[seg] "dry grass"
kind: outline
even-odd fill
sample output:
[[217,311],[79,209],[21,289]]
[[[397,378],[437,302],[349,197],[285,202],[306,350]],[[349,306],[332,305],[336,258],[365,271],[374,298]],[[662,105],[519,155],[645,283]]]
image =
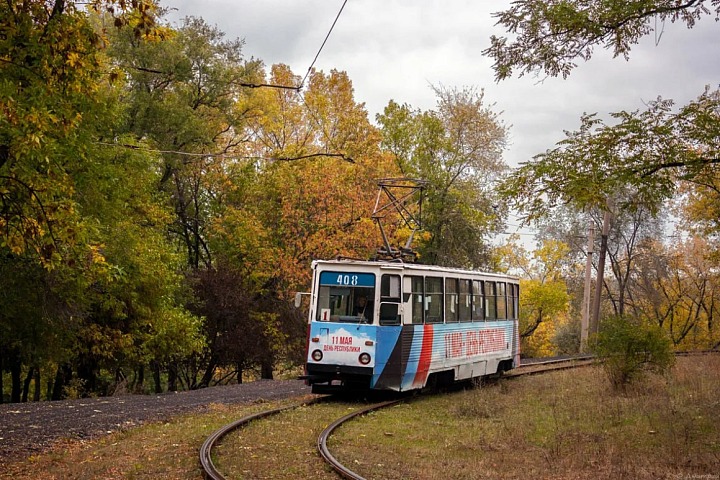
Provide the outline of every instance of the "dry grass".
[[250,405],[229,406],[225,405],[210,405],[210,413],[182,415],[168,422],[149,424],[123,432],[115,433],[91,442],[73,441],[57,446],[51,453],[32,457],[25,461],[3,466],[6,471],[0,471],[1,479],[141,479],[145,478],[194,479],[202,478],[198,455],[199,447],[210,434],[222,426],[241,417],[280,406],[289,402],[261,402]]
[[[591,367],[522,378],[447,395],[427,397],[371,414],[344,427],[330,440],[331,452],[356,471],[369,479],[664,479],[720,479],[720,356],[680,358],[669,377],[651,377],[640,387],[631,388],[623,395],[614,394],[602,369]],[[169,422],[147,425],[85,444],[76,442],[23,463],[11,465],[9,471],[0,473],[0,478],[152,478],[201,479],[197,452],[205,437],[224,424],[251,413],[280,406],[279,402],[231,407],[215,406],[209,414],[181,416]],[[360,406],[344,403],[327,403],[293,410],[267,420],[257,421],[226,440],[217,452],[216,465],[230,478],[315,478],[337,478],[320,460],[315,448],[316,437],[329,422]]]
[[442,397],[427,398],[372,415],[365,421],[343,429],[335,439],[337,456],[346,463],[360,465],[356,470],[367,478],[404,479],[489,478],[616,479],[703,478],[720,479],[720,423],[717,418],[720,405],[720,356],[680,359],[669,377],[649,377],[641,387],[630,388],[623,396],[611,393],[606,375],[598,368],[586,368],[531,377]]
[[331,422],[359,406],[336,402],[330,402],[294,409],[249,425],[227,437],[218,450],[218,458],[214,461],[216,466],[228,478],[261,479],[338,479],[337,475],[323,463],[317,451],[316,444],[317,438],[325,427]]

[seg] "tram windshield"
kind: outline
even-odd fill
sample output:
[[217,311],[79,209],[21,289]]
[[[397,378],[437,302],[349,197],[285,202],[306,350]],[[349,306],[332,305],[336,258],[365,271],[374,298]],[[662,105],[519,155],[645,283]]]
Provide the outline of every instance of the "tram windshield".
[[366,273],[331,272],[326,271],[321,273],[318,295],[318,302],[316,320],[323,321],[353,323],[373,323],[373,303],[375,296],[375,275]]

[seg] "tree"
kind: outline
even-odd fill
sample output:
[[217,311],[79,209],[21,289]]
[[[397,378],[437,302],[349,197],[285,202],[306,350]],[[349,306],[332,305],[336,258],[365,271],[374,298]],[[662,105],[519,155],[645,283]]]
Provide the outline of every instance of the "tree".
[[[328,74],[312,72],[307,90],[303,93],[280,89],[260,91],[263,114],[250,120],[248,128],[254,141],[246,145],[248,160],[232,165],[227,171],[229,187],[224,198],[223,215],[213,224],[211,245],[222,265],[242,279],[243,297],[254,299],[249,314],[252,321],[262,322],[258,329],[262,336],[254,341],[262,346],[262,356],[256,357],[266,374],[271,374],[273,364],[289,358],[297,360],[297,352],[302,352],[305,339],[305,321],[289,308],[293,292],[306,290],[310,281],[310,265],[313,259],[346,256],[368,259],[379,245],[379,234],[370,218],[376,194],[376,179],[388,176],[393,163],[378,150],[379,138],[378,130],[369,123],[364,106],[355,102],[351,82],[344,72],[333,71]],[[299,81],[285,65],[275,65],[271,70],[267,83],[291,85]],[[233,322],[240,324],[246,320],[238,316]]]
[[[720,91],[707,91],[694,101],[673,114],[671,101],[659,100],[650,103],[645,112],[620,112],[611,115],[620,122],[612,126],[606,125],[593,114],[584,116],[579,131],[565,133],[567,138],[558,143],[557,147],[535,157],[533,162],[524,164],[510,175],[501,186],[501,192],[515,207],[528,213],[531,218],[542,216],[559,204],[568,203],[581,210],[590,206],[602,207],[615,191],[633,191],[633,202],[642,204],[657,212],[662,201],[673,196],[681,181],[701,180],[717,170],[716,166],[720,161],[720,142]],[[620,209],[633,206],[625,201],[617,205]]]
[[[557,148],[535,157],[534,162],[523,165],[504,185],[503,191],[509,199],[517,198],[515,206],[526,209],[534,218],[559,202],[570,202],[583,208],[589,205],[601,206],[618,186],[629,187],[636,191],[637,199],[646,205],[659,206],[659,200],[672,196],[680,180],[693,180],[714,169],[718,162],[719,92],[707,89],[695,101],[672,113],[673,101],[657,99],[643,112],[619,112],[611,115],[618,121],[614,126],[605,125],[595,114],[582,116],[580,130],[568,134]],[[632,2],[592,0],[588,2],[519,0],[507,10],[496,14],[499,23],[518,36],[512,41],[504,37],[491,37],[491,47],[483,52],[495,59],[494,69],[498,80],[509,77],[517,67],[521,74],[540,70],[551,76],[569,75],[577,59],[589,60],[596,45],[614,49],[614,55],[628,56],[632,45],[654,30],[652,19],[682,21],[690,28],[704,15],[720,12],[717,2],[690,0],[684,3],[662,0],[647,0]]]
[[566,0],[516,0],[509,9],[494,15],[507,31],[517,36],[511,41],[504,37],[491,36],[491,46],[482,53],[495,59],[494,69],[498,80],[510,77],[517,68],[521,74],[542,71],[548,75],[567,77],[576,65],[575,61],[590,59],[596,46],[612,49],[615,57],[622,55],[627,61],[632,47],[640,38],[653,32],[658,24],[667,21],[682,21],[691,29],[701,17],[714,13],[720,15],[720,6],[716,1],[690,0],[682,2],[671,0],[642,0],[630,2],[615,0],[570,1]]
[[[640,258],[647,250],[646,245],[655,242],[657,238],[663,235],[664,220],[660,217],[653,217],[650,210],[639,204],[633,209],[626,209],[620,212],[615,216],[608,240],[608,254],[612,275],[612,280],[605,280],[604,287],[612,306],[614,315],[624,315],[627,306],[633,303],[633,299],[637,292],[636,278],[638,273],[638,262]],[[632,197],[626,201],[632,204]],[[601,221],[596,217],[596,225]]]
[[62,1],[55,4],[58,9],[48,13],[43,2],[30,2],[24,5],[9,3],[0,6],[3,37],[0,41],[0,111],[4,112],[0,117],[0,229],[2,250],[15,255],[30,254],[42,265],[51,268],[62,260],[58,249],[77,240],[71,227],[78,219],[74,198],[71,171],[83,166],[89,124],[83,116],[95,107],[93,99],[101,73],[97,47],[99,39],[80,13],[62,11]]
[[[202,271],[215,269],[215,253],[208,243],[217,219],[224,214],[224,199],[233,180],[228,172],[237,171],[236,165],[248,163],[244,156],[248,135],[245,123],[248,117],[258,114],[249,99],[253,94],[245,85],[262,76],[260,60],[243,60],[242,51],[243,41],[225,39],[223,33],[198,18],[186,18],[178,30],[169,32],[163,42],[147,41],[137,37],[130,28],[120,29],[111,39],[109,54],[117,70],[124,73],[126,79],[120,94],[127,109],[119,128],[124,135],[142,140],[123,145],[157,152],[161,163],[155,185],[156,195],[166,201],[174,213],[165,233],[185,251],[186,280],[202,295],[207,286],[197,279],[205,278]],[[210,351],[199,354],[196,337],[190,336],[185,346],[195,345],[188,351],[179,347],[178,339],[171,336],[172,330],[165,331],[167,338],[143,350],[153,366],[157,391],[160,368],[168,368],[170,389],[177,389],[179,383],[188,388],[209,385],[204,372],[213,372],[216,367],[212,326],[206,326]],[[175,320],[176,327],[191,330],[187,322],[198,323],[181,310],[166,317]],[[202,315],[207,312],[198,301],[185,298],[196,314]],[[193,352],[198,354],[189,358],[183,354]],[[169,347],[179,348],[174,355]]]
[[[0,28],[5,33],[0,41],[0,111],[0,251],[4,308],[0,318],[0,360],[13,372],[12,400],[18,400],[16,378],[23,367],[28,371],[22,397],[26,399],[30,377],[35,379],[35,398],[39,398],[40,369],[56,377],[47,397],[60,398],[71,376],[78,376],[78,393],[98,393],[98,373],[103,367],[115,375],[142,362],[144,347],[171,331],[183,333],[172,347],[176,356],[198,347],[198,320],[183,309],[178,277],[164,233],[167,214],[153,185],[158,171],[154,157],[131,149],[112,149],[107,138],[132,142],[115,129],[123,111],[108,81],[118,79],[108,73],[103,32],[84,14],[77,11],[74,2],[29,2],[0,4]],[[166,31],[154,24],[153,6],[144,2],[123,3],[97,2],[92,6],[109,11],[116,25],[128,25],[137,37],[161,38]]]
[[484,103],[484,93],[469,88],[461,91],[436,88],[437,110],[422,112],[391,101],[377,119],[383,131],[383,148],[394,156],[398,168],[403,176],[420,179],[427,182],[426,197],[423,208],[424,230],[429,233],[427,241],[417,242],[421,261],[428,263],[471,268],[486,267],[489,262],[488,236],[502,228],[502,220],[505,210],[498,202],[493,190],[494,182],[506,168],[500,157],[506,141],[506,129],[495,112]]
[[242,151],[242,143],[247,141],[243,120],[250,112],[236,108],[248,90],[241,86],[260,74],[260,61],[243,61],[241,39],[226,40],[223,33],[198,18],[185,18],[180,28],[164,42],[154,42],[136,38],[131,29],[120,30],[111,44],[110,54],[117,67],[125,71],[128,78],[123,99],[128,105],[125,128],[127,132],[145,140],[149,147],[162,151],[163,171],[159,184],[162,190],[169,193],[176,216],[172,232],[186,249],[188,264],[193,269],[213,264],[207,243],[206,229],[213,215],[215,188],[208,180],[216,179],[215,170],[222,170],[227,160]]
[[631,383],[638,380],[647,372],[665,373],[673,366],[675,358],[670,347],[670,341],[657,325],[647,324],[641,319],[618,316],[612,316],[603,325],[600,332],[592,340],[592,348],[596,355],[603,360],[603,366],[615,390],[623,391]]
[[720,286],[716,265],[707,241],[700,237],[692,237],[686,240],[675,242],[667,247],[657,242],[644,246],[632,302],[633,311],[642,316],[666,332],[674,348],[682,350],[703,349],[716,349],[720,344],[720,333],[717,322],[720,306],[717,300]]
[[[72,172],[80,169],[87,160],[85,150],[90,139],[92,111],[98,107],[96,91],[104,75],[100,50],[103,40],[72,1],[57,0],[53,2],[34,1],[6,3],[0,6],[0,29],[3,33],[0,43],[0,204],[0,246],[14,254],[30,253],[44,266],[51,268],[61,260],[59,250],[62,244],[71,244],[77,240],[75,225],[78,219],[73,196]],[[116,23],[130,23],[136,35],[153,36],[162,32],[155,28],[152,4],[142,1],[132,4],[96,1],[92,4],[96,9],[105,8],[113,12]]]
[[[604,209],[616,191],[632,192],[624,198],[637,203],[621,202],[616,204],[617,212],[637,212],[637,204],[654,216],[666,200],[670,199],[685,182],[712,185],[708,178],[717,178],[720,146],[720,92],[707,88],[696,100],[674,111],[673,101],[658,98],[643,111],[613,113],[615,125],[607,125],[594,114],[583,115],[579,131],[566,132],[566,138],[554,148],[536,156],[511,174],[500,187],[501,193],[515,208],[523,211],[528,219],[538,219],[564,204],[578,210]],[[500,23],[517,36],[512,40],[493,36],[490,47],[484,53],[495,59],[494,69],[498,80],[509,77],[516,68],[522,74],[542,71],[549,75],[569,75],[577,60],[589,60],[595,46],[613,47],[615,56],[622,55],[627,59],[631,48],[641,37],[653,31],[652,19],[682,21],[690,28],[704,15],[720,12],[719,3],[692,0],[682,3],[661,0],[630,2],[592,0],[588,2],[519,0],[504,12],[497,14]],[[628,275],[617,275],[621,288]],[[615,274],[621,274],[620,264],[616,262]],[[718,194],[710,188],[705,193]],[[624,300],[617,306],[623,308]]]
[[529,356],[551,356],[556,350],[554,337],[559,328],[568,322],[569,304],[570,299],[564,277],[571,265],[568,261],[569,247],[563,243],[555,240],[548,240],[530,254],[515,238],[511,238],[508,243],[499,248],[497,253],[500,257],[500,263],[505,271],[517,271],[521,276],[520,303],[522,307],[520,313],[520,334],[523,345],[522,351]]
[[700,236],[707,239],[710,258],[713,258],[716,262],[720,260],[720,178],[712,168],[707,167],[691,182],[687,182],[681,187],[679,200],[680,208],[678,214],[682,222],[682,226],[694,236]]

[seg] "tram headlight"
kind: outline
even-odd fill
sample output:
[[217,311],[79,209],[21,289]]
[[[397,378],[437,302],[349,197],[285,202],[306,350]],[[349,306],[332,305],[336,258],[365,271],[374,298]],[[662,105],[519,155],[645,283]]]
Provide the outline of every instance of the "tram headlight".
[[314,350],[311,355],[312,359],[317,362],[321,361],[323,357],[323,353],[319,350]]
[[364,365],[370,364],[371,358],[370,354],[366,353],[362,353],[359,357],[359,362]]

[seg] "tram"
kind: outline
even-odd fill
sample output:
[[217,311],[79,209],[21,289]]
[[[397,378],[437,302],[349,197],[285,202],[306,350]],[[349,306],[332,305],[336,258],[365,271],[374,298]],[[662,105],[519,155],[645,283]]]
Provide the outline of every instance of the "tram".
[[314,261],[305,370],[303,377],[315,393],[329,393],[351,390],[380,390],[407,391],[500,373],[518,366],[520,361],[518,325],[519,281],[517,277],[393,261],[340,260]]

